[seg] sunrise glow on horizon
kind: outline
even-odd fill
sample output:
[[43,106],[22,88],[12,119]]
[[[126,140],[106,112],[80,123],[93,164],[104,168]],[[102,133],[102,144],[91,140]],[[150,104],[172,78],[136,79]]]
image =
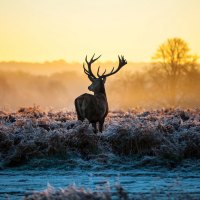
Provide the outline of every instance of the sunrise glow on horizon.
[[8,61],[13,60],[20,61],[39,62],[63,59],[70,62],[76,61],[82,62],[86,54],[91,55],[95,52],[97,54],[103,54],[101,61],[108,61],[106,60],[117,61],[117,54],[124,54],[129,61],[138,62],[150,62],[152,56],[160,44],[170,37],[179,37],[183,39],[188,43],[192,53],[200,55],[200,28],[199,24],[200,14],[200,0],[170,0],[166,1],[162,0],[83,0],[11,0],[1,0],[0,5],[0,61]]

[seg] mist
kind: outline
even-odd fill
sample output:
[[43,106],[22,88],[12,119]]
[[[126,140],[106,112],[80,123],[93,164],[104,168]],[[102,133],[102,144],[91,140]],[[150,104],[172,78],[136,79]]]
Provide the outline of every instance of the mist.
[[[0,105],[1,109],[8,109],[15,110],[21,107],[25,107],[29,106],[38,105],[43,108],[62,109],[74,110],[74,99],[84,93],[89,93],[88,88],[90,82],[84,73],[82,68],[82,64],[78,63],[67,63],[62,60],[58,61],[41,63],[19,63],[14,62],[0,63]],[[106,84],[107,97],[109,102],[109,110],[120,109],[131,109],[136,107],[145,108],[154,108],[171,107],[170,100],[170,95],[168,91],[166,79],[149,63],[131,63],[126,66],[117,74],[107,79]],[[200,68],[198,64],[197,68],[186,75],[182,75],[176,90],[176,105],[174,106],[191,108],[200,106]],[[100,64],[102,72],[108,65],[108,71],[113,66],[117,66],[117,63],[108,62],[104,63],[97,63],[94,67],[94,71]]]

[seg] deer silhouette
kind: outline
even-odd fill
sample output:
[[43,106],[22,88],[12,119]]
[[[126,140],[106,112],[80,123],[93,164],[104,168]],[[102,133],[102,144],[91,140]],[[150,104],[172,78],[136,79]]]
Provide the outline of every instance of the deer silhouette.
[[119,61],[119,65],[115,70],[114,66],[110,72],[111,73],[106,74],[106,69],[100,76],[99,72],[100,70],[100,66],[98,67],[97,74],[97,78],[92,71],[91,66],[96,60],[100,58],[101,54],[99,57],[95,58],[94,59],[95,53],[90,60],[89,62],[87,59],[87,55],[85,59],[87,66],[87,70],[84,63],[83,67],[85,74],[88,76],[89,80],[93,83],[87,88],[91,91],[94,92],[94,95],[85,93],[81,95],[75,99],[75,107],[77,114],[78,120],[84,121],[82,120],[87,119],[91,123],[94,129],[94,132],[97,133],[97,128],[96,123],[99,123],[99,131],[102,132],[105,119],[108,113],[109,108],[108,107],[108,103],[104,83],[105,85],[106,79],[107,77],[112,75],[118,72],[123,66],[127,64],[127,62],[124,58],[124,56],[118,56]]

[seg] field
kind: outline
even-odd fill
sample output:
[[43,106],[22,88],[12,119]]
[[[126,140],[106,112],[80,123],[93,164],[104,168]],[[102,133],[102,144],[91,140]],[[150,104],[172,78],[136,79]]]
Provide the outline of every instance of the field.
[[[45,195],[49,195],[52,200],[55,194],[61,197],[57,199],[62,199],[66,196],[70,199],[80,199],[79,196],[83,195],[81,199],[87,199],[91,196],[92,199],[109,199],[113,197],[124,199],[139,198],[165,198],[167,194],[174,199],[200,198],[200,189],[197,183],[200,181],[200,177],[198,171],[200,168],[200,109],[170,109],[172,108],[146,111],[138,109],[126,111],[111,111],[105,121],[105,129],[102,133],[94,134],[92,127],[87,120],[83,122],[76,120],[76,116],[74,112],[62,111],[44,111],[40,107],[21,108],[15,112],[0,111],[0,149],[1,171],[0,176],[4,179],[4,172],[11,175],[19,173],[20,176],[28,170],[42,173],[46,171],[56,171],[58,178],[61,171],[72,173],[76,172],[83,173],[81,170],[85,170],[85,174],[95,171],[102,172],[104,181],[107,179],[111,186],[108,188],[107,183],[98,183],[104,186],[104,190],[96,191],[96,185],[89,184],[83,185],[78,181],[77,187],[69,187],[64,190],[54,189],[50,187],[46,190],[40,193],[35,193],[31,196],[32,191],[28,191],[28,196],[24,199],[43,199]],[[157,171],[165,182],[164,174],[172,173],[171,177],[173,181],[179,178],[176,173],[179,172],[180,176],[187,172],[187,184],[184,186],[184,175],[182,178],[183,186],[176,190],[168,188],[164,189],[159,187],[160,182],[152,188],[147,191],[134,190],[134,183],[119,182],[117,186],[111,177],[116,177],[120,174],[122,181],[125,174],[137,173],[133,170],[139,170],[139,174],[148,170],[150,178]],[[14,198],[20,198],[27,193],[23,189],[23,192],[14,194]],[[2,199],[7,192],[9,195],[9,189],[3,192],[3,187],[0,192]],[[94,190],[93,192],[78,189],[82,187],[88,187]],[[138,177],[143,177],[145,183],[148,179],[148,173],[144,176],[138,175]],[[194,178],[192,189],[186,186]],[[59,187],[65,188],[67,185],[61,185],[66,182],[63,182]],[[93,176],[94,181],[98,179],[98,177]],[[73,180],[70,184],[67,180],[68,185],[73,185]],[[10,191],[10,197],[12,198],[12,191]],[[107,174],[107,170],[112,171]],[[76,197],[70,198],[71,195]]]

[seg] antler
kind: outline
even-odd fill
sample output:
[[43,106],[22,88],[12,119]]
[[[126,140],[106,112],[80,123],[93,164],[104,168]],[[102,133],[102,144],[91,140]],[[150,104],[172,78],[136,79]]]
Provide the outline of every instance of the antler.
[[112,69],[110,73],[106,74],[105,75],[106,71],[106,69],[101,76],[100,74],[99,73],[100,66],[98,69],[97,74],[99,78],[105,78],[114,74],[118,72],[123,66],[127,64],[127,62],[125,58],[124,60],[124,56],[118,56],[119,62],[119,64],[116,70],[114,70],[114,66]]
[[93,63],[98,59],[102,56],[101,55],[94,59],[95,53],[90,60],[88,63],[87,56],[86,54],[85,60],[87,64],[88,68],[88,71],[85,67],[85,65],[83,62],[83,66],[85,74],[88,75],[89,78],[97,79],[96,78],[91,69],[91,67],[92,63]]

